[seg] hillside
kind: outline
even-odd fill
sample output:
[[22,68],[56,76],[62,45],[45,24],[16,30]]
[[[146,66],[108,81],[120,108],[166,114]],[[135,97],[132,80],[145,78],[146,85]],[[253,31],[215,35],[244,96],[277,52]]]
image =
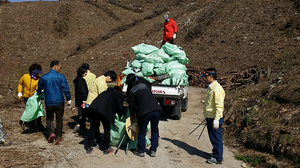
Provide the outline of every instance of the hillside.
[[[77,68],[84,62],[90,63],[91,71],[98,76],[109,70],[113,70],[120,74],[126,65],[126,61],[135,58],[130,47],[143,43],[160,47],[163,33],[163,21],[162,16],[166,13],[177,22],[178,32],[175,43],[183,48],[190,60],[189,66],[198,70],[193,72],[194,78],[191,85],[201,87],[205,86],[197,74],[202,72],[203,68],[216,67],[220,75],[220,79],[227,87],[225,113],[225,119],[229,119],[225,128],[229,145],[238,146],[242,154],[253,157],[257,155],[253,150],[266,157],[263,166],[296,166],[300,164],[300,140],[299,125],[300,117],[299,106],[300,102],[299,85],[300,74],[299,67],[299,55],[300,23],[299,12],[296,8],[298,1],[278,0],[245,1],[233,0],[208,0],[204,1],[184,0],[163,0],[159,1],[149,0],[142,1],[124,0],[99,0],[95,2],[74,1],[44,2],[8,3],[0,5],[0,75],[0,108],[8,108],[12,104],[17,102],[16,98],[5,99],[6,95],[11,95],[9,89],[13,88],[13,95],[17,94],[17,83],[20,77],[27,72],[30,64],[36,62],[42,64],[44,72],[48,72],[50,61],[56,59],[60,60],[62,64],[61,73],[65,75],[70,84],[75,77]],[[233,80],[243,78],[249,79],[237,87],[228,87],[229,83],[240,83]],[[253,68],[261,74],[250,73]],[[242,76],[246,71],[249,77]],[[257,79],[252,79],[256,75]]]

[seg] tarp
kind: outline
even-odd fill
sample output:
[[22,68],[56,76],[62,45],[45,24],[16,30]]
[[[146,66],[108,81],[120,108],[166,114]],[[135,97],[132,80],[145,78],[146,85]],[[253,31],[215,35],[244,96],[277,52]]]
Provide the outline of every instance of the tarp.
[[43,108],[41,99],[45,98],[44,97],[44,93],[39,94],[39,95],[35,92],[33,96],[28,99],[25,108],[25,110],[22,115],[20,120],[24,121],[25,122],[30,122],[38,118],[39,117],[45,117],[44,111]]

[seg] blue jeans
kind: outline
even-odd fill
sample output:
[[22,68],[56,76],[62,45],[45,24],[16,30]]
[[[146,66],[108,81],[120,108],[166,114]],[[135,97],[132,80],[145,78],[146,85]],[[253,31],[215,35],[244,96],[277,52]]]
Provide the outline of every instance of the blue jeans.
[[151,126],[151,144],[150,151],[152,151],[156,152],[158,145],[158,125],[160,117],[160,113],[159,111],[155,111],[150,113],[149,113],[142,116],[139,121],[139,126],[138,141],[137,146],[139,154],[140,153],[144,153],[145,151],[145,147],[146,139],[145,141],[146,131],[145,133],[148,124],[150,120]]
[[219,128],[217,129],[213,129],[213,118],[206,118],[207,123],[207,127],[210,140],[213,147],[212,154],[213,152],[213,157],[216,158],[217,161],[222,161],[223,159],[223,145],[222,134],[222,130],[221,126],[223,125],[223,119],[222,117],[219,121]]

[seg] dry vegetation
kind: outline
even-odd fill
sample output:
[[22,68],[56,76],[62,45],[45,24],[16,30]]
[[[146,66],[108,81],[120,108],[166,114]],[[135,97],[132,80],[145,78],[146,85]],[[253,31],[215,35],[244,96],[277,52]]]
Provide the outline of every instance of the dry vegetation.
[[13,94],[16,95],[17,83],[22,74],[27,73],[27,69],[32,62],[42,63],[44,72],[48,72],[50,60],[57,59],[62,62],[62,72],[70,82],[76,77],[76,68],[84,62],[90,63],[91,69],[98,76],[111,69],[119,73],[126,67],[126,60],[135,58],[130,47],[143,43],[160,47],[162,36],[162,30],[163,24],[162,15],[167,12],[178,24],[178,37],[175,43],[182,47],[190,60],[188,73],[194,77],[190,85],[200,87],[205,87],[200,75],[205,67],[217,67],[219,71],[220,81],[226,89],[225,128],[227,143],[240,149],[242,155],[247,155],[253,158],[259,154],[265,157],[260,166],[271,167],[299,167],[300,161],[300,94],[299,86],[300,72],[299,68],[300,18],[299,12],[300,1],[264,0],[257,1],[249,0],[210,0],[204,1],[182,0],[143,1],[121,0],[105,0],[101,1],[77,1],[4,3],[8,1],[0,1],[0,78],[0,108],[6,109],[17,101],[8,88],[13,88]]

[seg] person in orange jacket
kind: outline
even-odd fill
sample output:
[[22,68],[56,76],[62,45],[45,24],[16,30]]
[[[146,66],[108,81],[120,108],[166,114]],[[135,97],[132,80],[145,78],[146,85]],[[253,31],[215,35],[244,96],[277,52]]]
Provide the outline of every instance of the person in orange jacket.
[[176,23],[173,19],[168,17],[168,15],[164,15],[163,17],[165,21],[164,26],[164,33],[162,43],[163,46],[166,42],[170,42],[168,43],[174,44],[174,41],[176,37],[177,31],[177,27]]
[[[26,103],[29,98],[29,97],[33,96],[38,87],[38,84],[37,86],[39,79],[40,79],[39,74],[43,74],[41,65],[37,63],[33,63],[29,68],[29,74],[24,74],[19,81],[18,86],[18,96],[21,101],[21,99],[23,96],[23,100],[26,106]],[[30,123],[29,127],[31,128],[35,128],[37,129],[42,127],[41,121],[41,117],[40,117],[35,120],[31,122]]]

